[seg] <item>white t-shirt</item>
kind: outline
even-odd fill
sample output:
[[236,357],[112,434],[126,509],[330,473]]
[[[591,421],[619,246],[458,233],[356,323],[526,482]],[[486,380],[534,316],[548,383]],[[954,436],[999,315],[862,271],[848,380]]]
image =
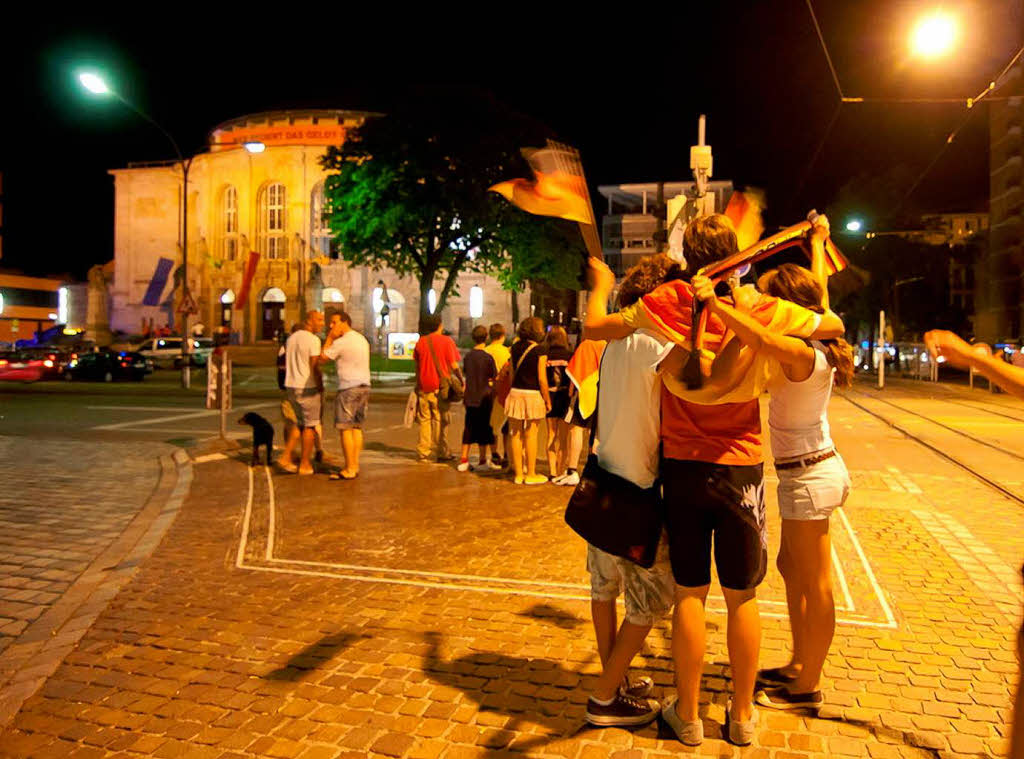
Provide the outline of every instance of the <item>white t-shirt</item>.
[[370,385],[371,381],[370,363],[370,347],[368,342],[362,334],[351,328],[347,333],[336,339],[323,351],[324,355],[335,361],[338,381],[338,391],[364,385]]
[[816,452],[833,446],[827,412],[832,391],[834,370],[828,361],[820,343],[816,341],[811,344],[814,349],[815,361],[811,376],[800,382],[790,381],[780,369],[768,387],[770,398],[768,420],[772,453],[776,459],[789,458]]
[[625,339],[609,341],[601,361],[596,439],[594,449],[601,467],[626,479],[643,488],[651,487],[658,476],[658,458],[660,435],[660,379],[657,374],[657,366],[673,346],[646,330],[638,330]]
[[321,342],[319,337],[305,329],[300,329],[289,336],[285,344],[286,362],[286,372],[285,387],[296,389],[308,389],[317,387],[317,383],[311,369],[311,358],[320,356],[321,350]]

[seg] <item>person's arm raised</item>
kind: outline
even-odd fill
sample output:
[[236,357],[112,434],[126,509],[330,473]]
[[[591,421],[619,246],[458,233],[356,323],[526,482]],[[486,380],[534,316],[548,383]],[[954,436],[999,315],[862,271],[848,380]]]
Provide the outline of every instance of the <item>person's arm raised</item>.
[[633,328],[625,324],[620,314],[607,314],[607,303],[615,284],[615,275],[604,262],[592,256],[588,260],[590,274],[591,286],[584,323],[584,338],[594,340],[622,339],[633,332]]
[[925,344],[934,360],[941,356],[952,366],[965,369],[972,369],[1014,396],[1024,399],[1024,369],[1006,363],[999,358],[991,355],[983,346],[972,346],[953,333],[943,330],[933,330],[924,335]]
[[747,314],[725,303],[715,295],[713,282],[706,277],[697,274],[692,281],[697,299],[703,301],[712,313],[717,315],[741,342],[757,352],[765,354],[778,361],[783,367],[788,377],[797,381],[807,378],[813,369],[815,355],[813,350],[804,340],[771,332]]

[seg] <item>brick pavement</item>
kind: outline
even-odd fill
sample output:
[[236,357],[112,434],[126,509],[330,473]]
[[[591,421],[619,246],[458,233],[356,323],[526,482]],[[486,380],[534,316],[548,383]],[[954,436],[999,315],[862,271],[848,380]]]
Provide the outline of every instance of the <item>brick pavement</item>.
[[[710,615],[704,686],[706,741],[699,749],[685,749],[652,725],[636,731],[587,729],[582,720],[586,692],[598,669],[585,597],[581,547],[557,517],[566,493],[554,488],[517,488],[505,479],[411,463],[411,436],[402,433],[371,447],[362,477],[351,484],[275,475],[272,489],[255,469],[248,525],[249,472],[238,459],[197,465],[191,495],[162,543],[0,737],[0,756],[397,757],[546,756],[629,759],[675,755],[942,757],[996,755],[1004,749],[1020,588],[1010,584],[1013,550],[1024,528],[1021,509],[839,399],[832,410],[835,435],[854,474],[855,492],[845,510],[855,537],[836,540],[854,604],[865,618],[840,624],[826,670],[826,705],[816,716],[763,712],[756,746],[740,751],[719,739],[728,687],[723,615]],[[657,625],[638,661],[665,695],[671,682],[668,626]],[[762,662],[783,662],[789,637],[785,619],[765,615]],[[889,627],[868,573],[857,570],[861,550],[897,623]],[[778,577],[772,572],[763,595],[769,603],[779,599]]]

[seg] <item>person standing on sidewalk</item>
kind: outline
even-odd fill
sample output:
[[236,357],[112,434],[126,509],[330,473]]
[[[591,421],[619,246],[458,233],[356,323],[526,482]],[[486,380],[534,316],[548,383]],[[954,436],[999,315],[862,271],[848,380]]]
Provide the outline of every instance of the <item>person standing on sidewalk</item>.
[[479,466],[497,469],[503,468],[491,458],[495,437],[491,423],[492,408],[494,397],[494,380],[497,374],[494,358],[484,349],[488,334],[487,326],[479,325],[472,330],[474,347],[466,356],[463,363],[466,386],[464,398],[465,418],[460,462],[457,468],[460,472],[470,471],[469,455],[471,446],[475,444],[479,450]]
[[[631,682],[627,676],[629,667],[654,623],[669,613],[673,604],[674,586],[667,542],[663,533],[653,566],[649,570],[587,544],[587,566],[591,579],[591,613],[603,671],[588,700],[585,715],[587,722],[600,726],[629,726],[646,724],[656,718],[661,708],[656,700],[648,699],[653,683],[647,676]],[[662,338],[643,329],[626,338],[610,342],[600,359],[594,451],[602,468],[644,489],[654,487],[659,471],[659,426],[661,402],[658,364],[673,347]],[[627,307],[680,271],[679,265],[666,256],[651,256],[627,271],[618,293],[619,308]],[[603,277],[592,283],[590,299],[608,300],[615,277]],[[624,589],[626,617],[617,629],[616,599]]]
[[509,419],[510,429],[511,455],[516,484],[536,485],[548,482],[547,476],[536,474],[536,461],[540,420],[544,419],[551,406],[547,383],[546,356],[540,343],[544,338],[543,320],[536,317],[528,317],[521,322],[517,331],[518,341],[512,346],[510,360],[512,371],[512,387],[505,404],[505,412]]
[[[323,387],[322,375],[320,368],[321,341],[317,335],[324,327],[323,315],[318,310],[309,311],[303,326],[289,337],[285,344],[286,372],[285,381],[287,400],[296,419],[296,426],[290,430],[279,464],[284,471],[304,475],[312,475],[314,471],[311,461],[314,445],[315,429],[320,423]],[[301,459],[297,469],[292,460],[292,451],[301,437]]]
[[418,460],[422,462],[436,461],[445,463],[453,458],[448,449],[447,432],[450,421],[450,401],[446,398],[441,398],[439,393],[442,377],[447,377],[454,373],[460,373],[459,366],[461,356],[453,340],[443,333],[443,325],[440,316],[431,314],[423,318],[420,331],[421,336],[416,345],[413,356],[416,369],[417,420],[419,425]]
[[566,472],[569,424],[564,419],[569,411],[570,389],[571,383],[567,374],[567,368],[573,352],[568,348],[568,336],[566,330],[557,324],[549,329],[544,345],[549,396],[551,400],[551,407],[546,416],[547,436],[547,445],[546,449],[549,468],[549,476],[554,480],[560,480]]
[[[508,466],[509,450],[509,436],[507,423],[502,403],[494,402],[492,408],[491,425],[497,440],[499,436],[502,440],[502,456],[499,457],[496,442],[492,455],[494,463],[500,464],[504,467]],[[490,325],[488,332],[489,341],[485,349],[494,360],[497,372],[500,373],[505,364],[510,360],[510,349],[505,345],[506,333],[505,327],[500,323],[495,323]]]
[[362,428],[369,402],[371,380],[369,343],[363,335],[352,328],[350,315],[342,311],[332,314],[330,327],[320,359],[335,361],[338,384],[338,390],[335,400],[335,425],[338,430],[345,461],[344,466],[338,473],[331,475],[331,479],[354,479],[359,474],[359,459],[363,444]]

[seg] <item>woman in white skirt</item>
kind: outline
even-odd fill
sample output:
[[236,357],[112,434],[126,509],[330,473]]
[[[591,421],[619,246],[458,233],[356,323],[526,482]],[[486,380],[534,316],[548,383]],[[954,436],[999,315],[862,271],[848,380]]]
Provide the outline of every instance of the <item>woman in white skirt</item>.
[[515,483],[533,485],[547,482],[547,477],[536,473],[539,425],[552,407],[548,389],[545,352],[540,344],[544,337],[543,320],[531,316],[521,322],[517,331],[518,339],[512,347],[509,363],[512,374],[511,390],[505,402],[505,412],[510,424],[511,457],[515,475]]
[[[835,630],[835,608],[832,590],[829,518],[833,510],[844,503],[851,487],[847,469],[831,438],[827,412],[833,385],[850,386],[855,365],[851,348],[843,339],[810,342],[770,332],[743,312],[743,296],[735,290],[736,309],[715,298],[712,284],[705,277],[695,277],[693,283],[698,295],[745,344],[776,359],[781,369],[769,385],[770,400],[769,415],[770,441],[779,481],[777,494],[782,521],[782,542],[777,562],[785,583],[794,648],[790,664],[760,671],[759,679],[777,685],[757,693],[756,702],[765,707],[784,709],[820,706],[824,701],[818,685]],[[794,264],[785,264],[761,277],[758,284],[761,291],[822,313],[828,305],[823,245],[829,231],[826,224],[814,228],[812,239],[814,273]]]

